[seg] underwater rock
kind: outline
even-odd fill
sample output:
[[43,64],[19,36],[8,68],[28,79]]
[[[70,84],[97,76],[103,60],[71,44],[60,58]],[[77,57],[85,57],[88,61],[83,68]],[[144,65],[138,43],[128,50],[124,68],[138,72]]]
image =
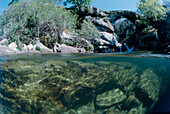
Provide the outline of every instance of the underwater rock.
[[[133,64],[121,62],[105,62],[101,61],[95,62],[68,61],[58,61],[54,60],[44,61],[39,60],[33,61],[16,60],[14,61],[10,61],[2,65],[2,75],[3,75],[1,84],[2,88],[2,99],[4,107],[9,108],[12,113],[65,113],[63,114],[71,113],[75,114],[80,113],[110,113],[115,111],[120,113],[135,112],[140,112],[145,113],[154,103],[158,98],[159,93],[160,83],[158,83],[159,79],[155,73],[150,69],[148,69],[141,74],[137,71],[137,67]],[[150,101],[152,102],[145,102]]]
[[134,92],[131,92],[129,96],[126,100],[125,102],[127,102],[122,105],[122,109],[127,110],[129,110],[133,108],[140,107],[142,104],[136,97]]
[[118,89],[114,89],[112,90],[111,90],[99,95],[97,95],[95,102],[96,108],[100,108],[103,109],[108,108],[121,103],[126,99],[126,97],[123,93],[123,92]]
[[136,88],[135,89],[136,97],[143,103],[144,107],[152,107],[153,104],[158,100],[160,89],[161,84],[160,83],[161,81],[159,77],[150,69],[146,69],[140,77],[140,79],[138,80],[140,80]]

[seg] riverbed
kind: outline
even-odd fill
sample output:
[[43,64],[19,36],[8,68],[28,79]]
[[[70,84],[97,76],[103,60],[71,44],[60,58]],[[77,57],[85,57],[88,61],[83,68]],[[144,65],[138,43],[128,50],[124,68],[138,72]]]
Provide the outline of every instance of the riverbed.
[[139,113],[141,114],[155,112],[170,112],[170,98],[168,97],[170,94],[169,90],[170,88],[170,59],[168,59],[169,55],[157,54],[153,54],[150,52],[140,52],[136,53],[128,53],[106,54],[34,54],[24,54],[5,56],[0,56],[0,71],[1,89],[0,93],[1,100],[0,111],[2,114],[11,113],[48,113],[53,114],[60,113],[67,114],[74,113],[72,114],[97,113]]

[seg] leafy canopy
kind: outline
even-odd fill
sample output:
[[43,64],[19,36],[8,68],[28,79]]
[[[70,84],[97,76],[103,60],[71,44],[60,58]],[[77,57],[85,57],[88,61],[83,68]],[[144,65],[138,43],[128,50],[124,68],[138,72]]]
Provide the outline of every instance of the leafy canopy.
[[163,0],[164,5],[170,7],[170,1],[168,0]]
[[11,42],[17,41],[21,41],[23,43],[29,42],[31,40],[38,37],[38,38],[50,36],[51,39],[56,39],[60,33],[66,29],[73,31],[75,30],[76,24],[77,16],[72,14],[72,13],[64,8],[56,7],[55,4],[51,3],[45,4],[39,0],[35,0],[33,1],[18,1],[17,3],[10,5],[3,15],[1,15],[0,22],[0,26],[2,30],[2,32],[3,38],[7,38]]
[[66,30],[70,32],[74,35],[73,40],[74,42],[79,43],[80,43],[81,46],[81,40],[83,39],[90,40],[90,41],[98,37],[99,33],[99,32],[93,24],[93,23],[88,21],[84,21],[82,24],[82,28],[78,30],[76,28],[78,15],[72,13],[68,10],[66,8],[60,7],[56,7],[56,2],[54,1],[62,1],[60,0],[32,0],[28,1],[24,0],[19,0],[19,1],[15,3],[10,5],[6,11],[0,16],[0,29],[2,32],[3,38],[9,39],[9,43],[16,41],[16,42],[20,42],[26,44],[34,44],[37,38],[44,44],[48,47],[52,49],[52,44],[58,42],[59,44],[61,39],[60,35]]
[[140,0],[137,5],[138,10],[137,8],[138,13],[139,13],[147,19],[152,19],[154,21],[159,21],[165,18],[166,16],[165,8],[162,6],[163,5],[159,3],[159,0]]
[[65,0],[64,3],[64,5],[71,4],[80,8],[84,6],[90,5],[92,1],[93,0]]

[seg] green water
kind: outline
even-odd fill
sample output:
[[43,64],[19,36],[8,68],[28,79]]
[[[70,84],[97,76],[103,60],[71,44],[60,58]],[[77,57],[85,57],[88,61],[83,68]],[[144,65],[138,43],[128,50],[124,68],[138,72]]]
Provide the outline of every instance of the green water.
[[166,59],[167,55],[162,55],[146,53],[135,53],[129,54],[123,53],[125,54],[42,54],[30,54],[7,56],[2,56],[0,60],[1,90],[0,111],[2,114],[11,113],[28,113],[32,114],[36,113],[63,114],[101,114],[105,113],[108,114],[112,113],[133,114],[137,113],[140,114],[155,112],[170,112],[170,102],[168,89],[170,88],[170,59]]

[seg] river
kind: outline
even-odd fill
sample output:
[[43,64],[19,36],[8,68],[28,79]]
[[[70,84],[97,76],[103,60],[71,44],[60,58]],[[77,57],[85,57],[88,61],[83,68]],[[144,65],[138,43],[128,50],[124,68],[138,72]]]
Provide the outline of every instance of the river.
[[156,112],[170,112],[170,91],[169,93],[170,85],[170,59],[168,59],[169,55],[157,54],[153,54],[149,52],[140,52],[136,53],[129,53],[107,54],[25,54],[6,56],[0,56],[0,79],[1,83],[0,96],[0,110],[1,114],[12,113],[49,113],[53,114],[60,113],[66,114],[97,113],[142,113],[140,114]]

